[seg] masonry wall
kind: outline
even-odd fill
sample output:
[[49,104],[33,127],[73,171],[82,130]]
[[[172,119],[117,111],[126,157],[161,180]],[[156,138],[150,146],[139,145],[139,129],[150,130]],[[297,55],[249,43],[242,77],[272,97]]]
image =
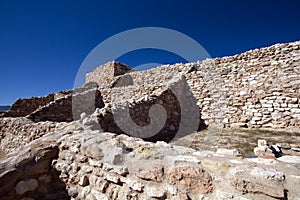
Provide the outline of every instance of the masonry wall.
[[96,89],[84,89],[74,90],[74,94],[70,94],[62,98],[57,99],[31,113],[28,117],[29,118],[36,122],[43,121],[68,122],[69,122],[80,118],[80,114],[84,112],[87,114],[92,114],[96,108],[102,108],[104,105],[100,91]]
[[114,77],[125,74],[125,73],[130,71],[133,70],[129,67],[120,63],[114,61],[105,64],[86,74],[86,83],[93,82],[97,83],[99,87],[109,87]]
[[36,123],[24,117],[21,117],[17,118],[0,118],[0,153],[1,151],[5,154],[11,153],[17,149],[34,140],[41,137],[46,134],[52,132],[56,130],[57,123],[48,121],[46,122],[42,122]]
[[[157,98],[165,88],[170,88],[170,82],[177,77],[184,76],[187,81],[188,88],[184,88],[187,97],[191,93],[196,100],[196,104],[200,110],[201,117],[208,126],[235,127],[293,128],[299,128],[300,124],[300,46],[300,41],[286,44],[278,44],[270,47],[253,50],[233,56],[206,60],[201,62],[182,64],[167,65],[144,71],[130,71],[129,67],[116,62],[111,62],[104,65],[87,74],[87,80],[92,88],[96,87],[95,82],[100,86],[99,90],[102,94],[101,98],[95,97],[95,104],[103,103],[108,105],[120,102],[133,104],[136,110],[145,110],[144,115],[148,115],[148,111],[142,108],[147,104],[151,105],[152,98]],[[26,99],[19,99],[4,116],[25,116],[30,114],[30,118],[36,121],[42,120],[63,121],[69,121],[73,120],[74,111],[72,107],[93,106],[88,108],[88,113],[92,113],[96,107],[100,108],[105,105],[98,106],[82,101],[76,106],[70,96],[70,92],[78,93],[88,88],[82,88],[77,91],[68,91],[51,94],[45,97]],[[80,109],[76,114],[77,118],[85,109]],[[173,102],[169,101],[165,106],[170,108]],[[180,109],[189,106],[179,103]],[[93,97],[86,97],[88,102],[92,102]],[[139,112],[131,114],[134,119]],[[140,120],[136,124],[143,124],[143,119]],[[142,99],[145,103],[137,105]]]
[[24,99],[21,98],[16,101],[11,107],[9,111],[5,114],[5,116],[18,117],[23,117],[29,114],[37,109],[41,106],[43,106],[54,100],[54,95],[52,94],[50,94],[44,97],[35,97]]
[[170,141],[176,136],[183,136],[207,127],[201,118],[201,114],[197,105],[196,106],[197,101],[192,94],[184,76],[180,76],[178,77],[174,77],[164,85],[133,86],[119,87],[101,90],[103,95],[103,100],[106,104],[105,108],[101,109],[98,114],[98,120],[101,126],[104,131],[112,132],[121,134],[122,133],[152,141],[162,140],[163,141]]
[[49,103],[72,93],[72,90],[65,90],[67,91],[62,91],[55,93],[48,94],[47,96],[41,97],[21,98],[20,98],[14,102],[9,111],[3,113],[2,115],[5,117],[23,117],[28,115],[40,108],[47,105]]
[[[125,76],[130,76],[133,86],[121,87],[125,94],[128,88],[130,93],[132,87],[154,87],[167,86],[169,80],[178,75],[184,75],[201,111],[202,117],[208,125],[212,126],[231,127],[253,127],[276,128],[299,128],[300,124],[300,62],[300,42],[293,42],[286,44],[277,44],[269,47],[253,50],[233,56],[206,60],[201,62],[182,64],[167,65],[145,71],[131,72]],[[139,98],[144,95],[140,93],[135,93],[129,96]],[[118,87],[117,83],[124,75],[114,79],[116,87]]]
[[203,118],[210,125],[218,123],[233,127],[240,126],[254,127],[277,128],[300,127],[300,104],[299,100],[300,88],[300,42],[295,43],[276,45],[266,48],[250,51],[239,55],[228,57],[208,60],[199,64],[193,64],[194,70],[186,75],[190,87],[198,101]]

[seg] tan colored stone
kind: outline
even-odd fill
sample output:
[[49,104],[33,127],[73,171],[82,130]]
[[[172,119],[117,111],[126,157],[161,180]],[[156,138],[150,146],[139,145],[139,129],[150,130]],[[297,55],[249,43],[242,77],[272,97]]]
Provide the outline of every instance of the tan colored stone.
[[158,182],[163,180],[163,168],[160,160],[135,160],[129,164],[130,169],[129,167],[130,172],[132,172],[138,177],[145,180],[158,181]]
[[196,165],[193,163],[179,163],[168,168],[166,174],[168,183],[172,185],[175,185],[184,189],[185,190],[193,192],[210,193],[213,191],[214,187],[213,188],[212,178],[200,165]]

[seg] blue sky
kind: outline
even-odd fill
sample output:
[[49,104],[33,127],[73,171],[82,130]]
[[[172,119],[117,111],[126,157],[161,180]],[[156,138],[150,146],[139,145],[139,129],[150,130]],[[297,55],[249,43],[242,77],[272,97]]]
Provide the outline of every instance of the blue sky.
[[[85,1],[47,0],[42,1],[26,0],[0,0],[0,65],[1,69],[0,88],[0,105],[12,104],[18,97],[42,96],[48,93],[72,88],[76,74],[81,64],[90,51],[107,38],[123,31],[140,27],[160,27],[173,29],[189,36],[201,44],[212,57],[219,57],[236,54],[252,49],[271,45],[276,43],[300,40],[300,3],[296,0],[277,1],[273,0],[219,1],[213,0],[207,1],[193,0],[180,1],[176,0],[170,1],[155,0],[147,1],[97,1],[89,0]],[[180,57],[162,51],[150,49],[145,51],[139,50],[122,56],[117,60],[131,66],[136,66],[145,63],[174,63],[182,61]]]

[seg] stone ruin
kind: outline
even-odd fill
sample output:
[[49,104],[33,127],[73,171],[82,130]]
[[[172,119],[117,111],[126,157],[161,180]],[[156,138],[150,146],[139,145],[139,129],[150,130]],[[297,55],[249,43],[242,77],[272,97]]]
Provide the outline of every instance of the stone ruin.
[[[87,74],[85,85],[81,88],[50,94],[44,97],[34,97],[27,99],[18,99],[8,111],[0,113],[0,199],[275,199],[300,199],[299,189],[300,183],[300,155],[298,151],[300,145],[288,148],[286,144],[267,146],[262,139],[255,150],[256,158],[245,158],[235,149],[220,149],[216,152],[210,151],[197,151],[193,149],[166,143],[170,141],[210,127],[227,128],[267,128],[299,131],[300,123],[300,41],[248,51],[241,54],[228,57],[211,59],[194,63],[167,65],[144,71],[136,71],[118,62],[110,62]],[[280,156],[275,155],[277,148],[281,150]]]
[[[80,114],[85,111],[90,115],[97,108],[120,106],[122,104],[129,104],[133,107],[143,107],[141,101],[146,102],[164,100],[162,91],[170,89],[170,84],[178,83],[185,94],[174,94],[177,100],[186,95],[190,102],[199,108],[200,120],[200,126],[204,125],[224,127],[277,128],[297,129],[300,125],[300,95],[300,55],[299,42],[284,44],[279,44],[265,48],[253,50],[237,55],[229,57],[210,59],[201,62],[182,64],[167,65],[144,71],[134,71],[127,66],[116,62],[111,62],[97,68],[92,72],[86,73],[86,85],[82,88],[50,94],[45,97],[35,97],[28,99],[18,99],[12,106],[10,110],[1,114],[5,117],[18,117],[29,116],[36,121],[71,121],[79,118]],[[136,124],[145,125],[146,121],[142,120]],[[181,112],[178,105],[175,112]],[[187,105],[179,105],[188,109]],[[131,113],[131,117],[135,118],[135,114]],[[88,108],[80,107],[83,105],[90,107]],[[171,103],[175,108],[176,102]],[[92,91],[85,93],[86,89]],[[108,126],[103,128],[108,131]],[[173,112],[167,108],[167,112]],[[116,128],[110,126],[111,130]],[[95,97],[91,93],[95,93]]]
[[133,71],[133,69],[123,64],[113,61],[108,63],[107,63],[99,67],[94,70],[93,71],[86,74],[86,84],[93,82],[94,82],[100,87],[108,87],[111,85],[109,85],[114,79],[114,78],[129,72],[132,71]]

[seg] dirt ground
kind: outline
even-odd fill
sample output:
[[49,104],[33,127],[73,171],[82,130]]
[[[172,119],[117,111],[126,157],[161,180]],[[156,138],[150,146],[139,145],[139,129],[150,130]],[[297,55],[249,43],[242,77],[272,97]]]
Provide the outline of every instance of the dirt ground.
[[241,153],[250,155],[254,155],[253,150],[257,145],[257,139],[265,139],[271,145],[279,143],[287,143],[291,144],[300,145],[300,132],[284,131],[273,130],[251,129],[220,129],[208,128],[208,129],[180,138],[171,142],[173,144],[189,147],[198,150],[210,150],[214,151],[218,148],[226,148],[230,149],[234,148],[238,149]]

